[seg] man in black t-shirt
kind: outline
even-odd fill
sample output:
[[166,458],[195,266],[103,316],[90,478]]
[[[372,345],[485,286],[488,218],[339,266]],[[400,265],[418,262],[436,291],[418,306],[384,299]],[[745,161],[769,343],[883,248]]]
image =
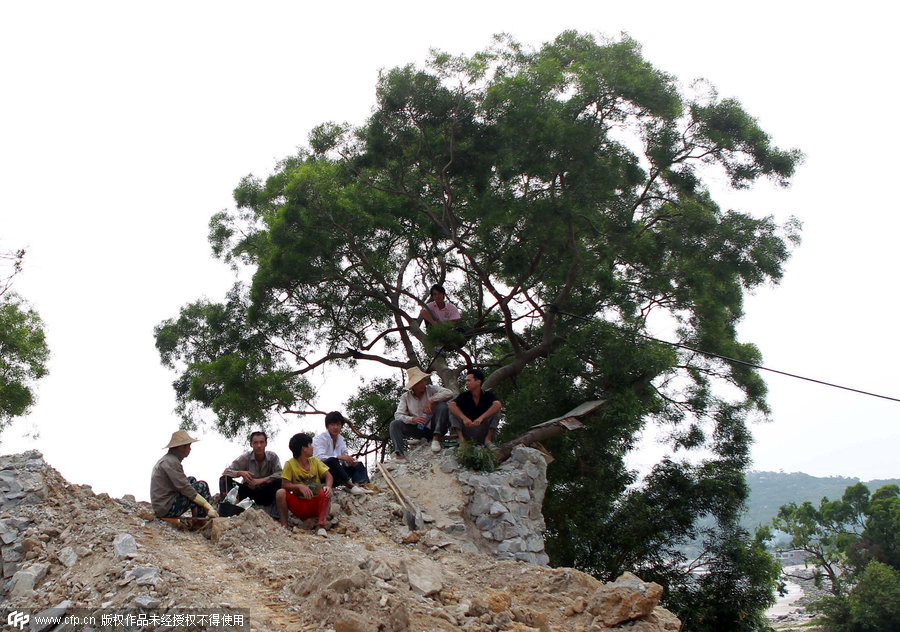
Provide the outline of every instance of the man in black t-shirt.
[[467,440],[472,440],[478,443],[484,442],[489,448],[494,448],[493,439],[496,430],[499,424],[500,417],[501,403],[492,391],[483,391],[482,386],[484,379],[483,373],[477,369],[470,369],[466,375],[466,391],[459,395],[448,405],[451,427],[456,429],[460,445],[464,445]]

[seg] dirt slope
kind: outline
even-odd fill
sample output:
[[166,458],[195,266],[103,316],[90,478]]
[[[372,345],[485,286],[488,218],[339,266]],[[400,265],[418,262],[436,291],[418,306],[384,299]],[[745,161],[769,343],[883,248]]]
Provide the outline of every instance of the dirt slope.
[[[378,495],[356,497],[338,491],[327,538],[301,526],[287,532],[262,511],[251,510],[235,518],[217,520],[205,533],[182,531],[154,518],[148,504],[94,494],[89,487],[69,484],[35,452],[0,458],[0,523],[3,539],[4,578],[0,592],[4,607],[34,610],[63,604],[69,608],[127,608],[161,612],[175,608],[241,608],[249,610],[249,630],[364,632],[414,630],[524,631],[613,630],[624,629],[649,632],[679,629],[678,619],[657,606],[659,588],[627,575],[615,584],[604,585],[574,569],[553,569],[487,556],[458,533],[448,533],[438,528],[461,519],[463,496],[455,491],[453,477],[435,468],[424,450],[414,451],[408,463],[392,467],[396,480],[427,515],[428,523],[423,531],[410,532],[400,519],[400,509],[382,481]],[[133,537],[137,550],[127,553],[127,534]],[[115,542],[126,540],[117,558]]]

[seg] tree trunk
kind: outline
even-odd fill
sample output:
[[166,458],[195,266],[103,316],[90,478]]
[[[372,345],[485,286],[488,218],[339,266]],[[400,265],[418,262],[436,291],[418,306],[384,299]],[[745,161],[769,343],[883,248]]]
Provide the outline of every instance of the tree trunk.
[[585,427],[580,419],[589,415],[606,404],[606,400],[596,400],[584,403],[562,416],[534,426],[524,434],[500,446],[494,457],[494,462],[498,464],[508,459],[516,445],[530,446],[555,436]]

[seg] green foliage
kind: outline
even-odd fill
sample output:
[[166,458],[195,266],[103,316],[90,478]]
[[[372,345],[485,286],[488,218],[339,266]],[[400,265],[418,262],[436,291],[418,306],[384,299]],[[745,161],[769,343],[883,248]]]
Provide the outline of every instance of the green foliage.
[[[378,445],[389,441],[389,427],[402,391],[395,380],[380,378],[364,383],[345,405],[347,416],[359,432],[369,437],[374,437]],[[354,436],[347,439],[348,447],[354,449],[359,449],[365,440]]]
[[270,331],[249,323],[245,315],[245,302],[235,288],[221,304],[200,301],[182,308],[179,318],[166,320],[155,328],[156,345],[165,366],[174,368],[180,358],[192,358],[173,384],[180,414],[186,427],[192,427],[200,421],[199,410],[205,407],[216,414],[216,427],[223,435],[233,438],[251,429],[266,428],[269,422],[268,410],[276,406],[288,411],[299,401],[308,401],[314,395],[307,381],[293,370],[285,359],[272,352]]
[[447,350],[462,348],[466,343],[466,338],[464,334],[456,329],[455,326],[448,323],[438,322],[428,327],[425,337],[424,343],[426,347],[435,349],[440,348]]
[[456,459],[462,466],[475,471],[481,471],[492,472],[495,468],[493,450],[483,445],[477,445],[473,442],[469,441],[460,445],[457,450],[456,455]]
[[849,605],[850,613],[855,629],[861,632],[897,632],[900,628],[900,571],[895,567],[873,560],[865,568],[850,596]]
[[[780,506],[794,502],[798,504],[807,501],[816,503],[826,496],[832,498],[841,496],[846,488],[859,482],[859,478],[841,477],[816,477],[797,472],[793,473],[760,471],[746,473],[750,492],[747,505],[747,513],[742,517],[741,524],[751,530],[760,525],[770,523],[777,513]],[[868,489],[876,489],[884,485],[900,483],[900,479],[879,480],[863,482]]]
[[835,632],[879,632],[900,630],[900,537],[900,486],[887,484],[871,494],[865,485],[858,483],[847,488],[840,500],[831,501],[826,497],[816,506],[809,502],[783,506],[773,524],[775,528],[785,531],[791,536],[790,547],[806,551],[822,577],[827,579],[831,594],[815,605],[826,616],[825,629]]
[[0,428],[13,418],[27,414],[35,400],[33,390],[35,382],[47,374],[46,365],[49,355],[42,322],[38,314],[13,293],[8,293],[0,298]]
[[44,325],[38,313],[28,306],[26,302],[11,290],[11,279],[21,271],[25,252],[21,250],[14,253],[0,253],[0,259],[10,262],[11,272],[0,281],[0,429],[16,417],[28,414],[35,401],[34,387],[36,382],[46,375],[49,352],[44,331]]
[[775,594],[781,569],[779,564],[766,549],[764,539],[759,536],[753,538],[741,527],[729,526],[715,532],[706,539],[704,551],[699,560],[707,561],[699,567],[694,562],[694,569],[701,568],[705,572],[691,574],[682,582],[674,584],[673,594],[668,597],[668,605],[680,613],[684,630],[725,630],[763,632],[771,629],[764,614],[765,610],[775,603]]
[[[361,126],[327,123],[312,130],[307,148],[283,160],[268,178],[245,177],[234,192],[237,209],[214,216],[209,230],[213,251],[245,280],[222,304],[195,303],[156,329],[162,361],[180,373],[175,385],[181,412],[190,419],[210,410],[226,435],[312,396],[304,376],[327,363],[351,369],[364,360],[399,369],[431,364],[450,389],[463,367],[487,367],[486,388],[496,388],[507,412],[509,434],[566,412],[586,400],[603,399],[607,404],[581,436],[561,437],[550,446],[556,456],[545,506],[551,559],[608,578],[627,568],[648,570],[690,585],[669,572],[675,545],[698,536],[696,518],[711,515],[710,551],[751,573],[754,560],[732,550],[752,545],[733,525],[747,495],[742,473],[748,462],[748,416],[767,413],[764,382],[753,368],[689,351],[687,346],[753,363],[760,361],[760,350],[736,337],[745,291],[778,281],[799,227],[720,208],[701,180],[713,169],[725,173],[735,187],[746,187],[763,176],[785,185],[801,156],[796,150],[780,150],[735,100],[711,96],[693,101],[680,93],[675,79],[643,59],[639,45],[627,37],[611,42],[570,31],[535,50],[503,37],[489,49],[465,58],[436,52],[426,67],[404,66],[381,73],[372,114]],[[673,459],[660,463],[638,489],[623,459],[648,421],[669,429],[668,442],[676,450],[706,450],[707,457],[695,465]],[[445,282],[473,334],[463,344],[449,332],[426,331],[417,317],[434,282]],[[647,340],[648,322],[671,323],[680,348]],[[745,587],[750,610],[762,602],[736,578],[733,585]]]
[[863,551],[854,551],[856,559],[865,558],[870,558],[882,561],[900,570],[900,488],[896,485],[886,485],[875,492],[871,497],[866,507],[868,516],[863,534],[863,541],[867,547]]

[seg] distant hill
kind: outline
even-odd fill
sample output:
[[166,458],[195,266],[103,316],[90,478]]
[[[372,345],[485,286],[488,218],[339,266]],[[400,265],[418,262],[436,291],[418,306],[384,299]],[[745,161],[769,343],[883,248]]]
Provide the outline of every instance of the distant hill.
[[[765,472],[749,472],[746,476],[750,489],[747,514],[742,520],[743,525],[752,530],[758,525],[770,522],[775,516],[781,506],[793,502],[799,504],[806,500],[818,505],[824,496],[832,500],[839,499],[847,487],[860,482],[860,478],[840,477],[816,477],[803,473]],[[900,485],[900,479],[863,481],[872,493],[883,485],[892,484]]]

